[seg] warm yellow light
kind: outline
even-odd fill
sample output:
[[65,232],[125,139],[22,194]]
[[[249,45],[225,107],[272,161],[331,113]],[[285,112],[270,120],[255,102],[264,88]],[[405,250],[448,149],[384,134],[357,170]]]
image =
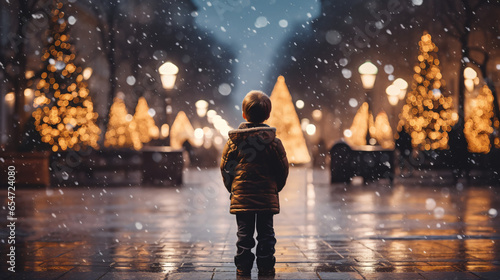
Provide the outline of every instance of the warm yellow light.
[[161,77],[162,84],[164,88],[168,90],[172,89],[175,85],[176,76],[177,76],[179,69],[176,65],[171,62],[166,62],[160,66],[158,70]]
[[295,104],[298,109],[303,109],[305,105],[304,101],[302,100],[297,100]]
[[389,86],[388,86],[386,90],[386,94],[389,96],[394,96],[398,97],[400,92],[400,88],[393,84]]
[[406,94],[406,92],[408,88],[408,84],[405,80],[401,78],[398,78],[392,83],[400,89],[399,96],[398,95],[399,100],[403,100]]
[[195,104],[196,109],[198,117],[205,117],[205,116],[207,113],[208,106],[209,104],[207,101],[203,100],[198,100]]
[[312,112],[312,116],[314,120],[319,121],[321,120],[323,115],[322,116],[322,111],[318,109],[317,109]]
[[30,70],[29,70],[25,72],[25,75],[26,79],[31,79],[34,75],[35,74],[34,71]]
[[5,95],[5,101],[8,106],[8,107],[13,108],[15,101],[15,96],[14,92],[10,92]]
[[87,80],[91,77],[93,73],[93,69],[90,67],[88,67],[84,69],[83,72],[83,77],[86,81]]
[[464,82],[465,88],[466,86],[467,91],[472,92],[474,89],[474,81],[471,79],[465,79]]
[[388,99],[389,103],[393,106],[396,106],[399,102],[399,98],[398,96],[388,95]]
[[345,129],[343,133],[344,137],[350,138],[351,136],[352,138],[352,131],[350,129],[346,129],[346,131]]
[[466,69],[465,67],[464,74],[464,78],[467,79],[473,80],[474,79],[477,77],[477,73],[473,68],[469,67],[467,67]]
[[378,69],[374,64],[369,61],[368,61],[364,63],[357,69],[360,74],[363,87],[363,88],[368,90],[373,89],[375,81],[377,72],[378,74]]
[[169,136],[169,125],[167,124],[163,124],[160,129],[161,131],[160,133],[162,138],[165,138]]
[[316,132],[316,126],[313,124],[308,124],[306,127],[306,133],[311,136],[315,134]]

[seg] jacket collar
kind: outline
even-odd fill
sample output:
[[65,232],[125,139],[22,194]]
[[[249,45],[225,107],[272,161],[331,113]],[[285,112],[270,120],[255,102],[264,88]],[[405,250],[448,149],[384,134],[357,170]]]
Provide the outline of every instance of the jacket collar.
[[228,134],[230,139],[234,142],[239,142],[247,138],[252,135],[257,135],[262,138],[269,138],[274,139],[276,134],[276,128],[270,126],[266,124],[260,123],[256,123],[244,122],[239,125],[238,129],[231,130]]

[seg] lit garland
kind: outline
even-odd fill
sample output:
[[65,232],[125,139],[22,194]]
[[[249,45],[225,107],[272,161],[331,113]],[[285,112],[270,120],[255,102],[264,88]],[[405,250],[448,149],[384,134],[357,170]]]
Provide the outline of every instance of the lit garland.
[[[477,97],[470,102],[471,105],[470,112],[467,117],[464,127],[464,133],[468,143],[468,151],[476,153],[488,153],[491,148],[490,136],[493,132],[492,119],[494,115],[493,110],[493,101],[494,99],[491,90],[485,85],[480,91]],[[498,138],[494,140],[498,142]],[[498,120],[496,120],[497,124]]]
[[137,124],[137,130],[139,133],[140,142],[144,143],[148,143],[153,139],[157,139],[159,136],[159,130],[154,121],[153,117],[149,113],[149,107],[145,98],[140,96],[135,110],[134,119]]
[[124,148],[133,148],[137,150],[142,149],[142,143],[140,140],[139,134],[137,130],[137,124],[132,115],[128,114],[125,104],[121,98],[116,97],[110,109],[108,127],[105,136],[105,141],[104,143],[105,147]]
[[419,43],[419,47],[418,63],[414,68],[415,73],[413,77],[412,89],[408,94],[406,98],[406,103],[403,107],[400,118],[399,131],[402,125],[411,137],[413,146],[422,150],[427,150],[444,149],[448,148],[448,133],[451,129],[458,119],[458,115],[451,110],[452,104],[452,98],[444,96],[441,90],[445,85],[439,66],[439,61],[436,54],[438,49],[431,39],[431,35],[425,32]]
[[44,71],[41,75],[36,87],[34,103],[35,110],[32,114],[35,120],[35,127],[40,134],[42,141],[51,145],[53,151],[72,149],[78,150],[86,146],[98,148],[97,142],[100,134],[100,129],[95,123],[98,116],[93,110],[93,104],[89,95],[89,90],[82,74],[82,68],[75,64],[75,55],[67,33],[67,23],[62,10],[63,3],[57,2],[52,13],[48,40],[49,46],[45,49],[41,59],[45,66]]

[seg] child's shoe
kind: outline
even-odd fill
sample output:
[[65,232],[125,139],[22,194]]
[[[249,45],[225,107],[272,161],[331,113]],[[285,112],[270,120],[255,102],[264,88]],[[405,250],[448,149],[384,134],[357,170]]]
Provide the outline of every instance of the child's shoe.
[[237,268],[237,276],[250,276],[251,274],[251,269],[243,269]]
[[275,276],[275,269],[273,268],[269,269],[264,269],[266,270],[259,269],[258,275],[261,276]]

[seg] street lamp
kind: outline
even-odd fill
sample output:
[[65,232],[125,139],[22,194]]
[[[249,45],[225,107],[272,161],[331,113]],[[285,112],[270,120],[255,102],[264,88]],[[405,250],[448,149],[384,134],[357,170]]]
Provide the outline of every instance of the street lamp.
[[400,88],[394,84],[393,84],[386,88],[386,93],[388,97],[389,102],[392,106],[396,106],[398,103],[399,102]]
[[376,78],[377,72],[378,74],[378,69],[374,64],[369,61],[368,61],[364,63],[357,69],[360,74],[363,87],[366,90],[371,90],[373,89]]
[[408,84],[405,80],[401,78],[398,78],[392,83],[400,89],[399,96],[399,100],[403,100],[404,99],[408,88]]
[[[167,129],[171,128],[170,127],[170,123],[172,111],[170,92],[174,87],[176,79],[179,69],[176,65],[171,62],[166,62],[160,66],[158,71],[160,75],[163,88],[166,90],[166,96],[165,101],[166,107],[166,121]],[[165,134],[168,135],[166,139],[167,145],[170,145],[170,139],[169,134]]]
[[209,103],[207,101],[203,100],[198,100],[195,104],[196,109],[197,113],[197,115],[201,118],[205,117],[207,113],[208,109],[208,107]]
[[464,82],[466,89],[470,92],[472,92],[474,89],[475,82],[474,81],[477,77],[477,73],[473,68],[469,67],[468,67],[464,69],[464,78],[465,78]]
[[361,79],[362,85],[365,90],[365,95],[366,93],[365,99],[368,105],[368,111],[367,126],[368,130],[366,136],[366,143],[374,145],[376,143],[375,139],[370,137],[370,126],[371,106],[371,98],[370,93],[374,86],[378,69],[374,64],[369,61],[364,62],[358,69]]
[[[403,79],[401,78],[397,78],[393,83],[393,84],[388,87],[387,86],[386,92],[390,105],[391,103],[392,110],[391,114],[395,119],[397,116],[395,113],[395,106],[400,102],[398,101],[404,99],[408,87],[408,83]],[[396,125],[397,127],[397,123],[396,121]]]
[[399,100],[399,96],[401,91],[399,87],[393,83],[393,84],[388,87],[387,86],[386,92],[389,102],[391,106],[391,117],[394,118],[395,116],[395,106],[398,104]]

